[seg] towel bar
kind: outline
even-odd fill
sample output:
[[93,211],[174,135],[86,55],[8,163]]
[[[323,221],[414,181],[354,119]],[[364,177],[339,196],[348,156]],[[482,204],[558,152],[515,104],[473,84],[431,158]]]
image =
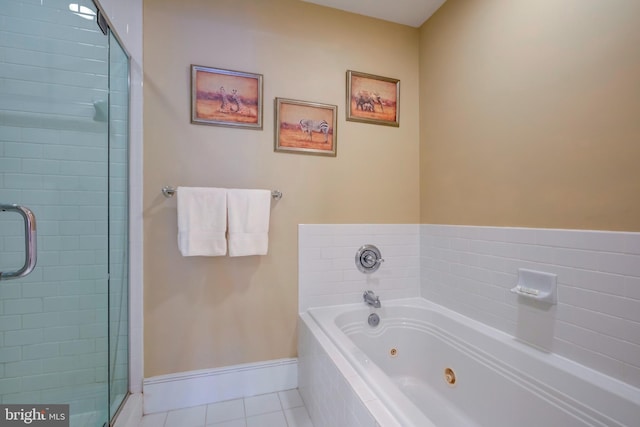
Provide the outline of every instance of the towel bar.
[[[165,197],[169,198],[173,197],[176,193],[177,190],[176,187],[170,186],[165,186],[161,189],[162,193]],[[283,195],[281,191],[276,190],[272,190],[271,195],[274,200],[279,200],[281,199]]]

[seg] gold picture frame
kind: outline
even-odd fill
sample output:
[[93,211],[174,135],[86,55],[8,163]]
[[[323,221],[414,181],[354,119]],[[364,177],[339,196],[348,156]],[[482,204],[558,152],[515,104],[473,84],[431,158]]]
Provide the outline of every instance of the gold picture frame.
[[337,153],[337,106],[333,105],[282,98],[275,98],[275,134],[274,151],[280,152],[306,154],[335,157]]
[[195,65],[191,65],[191,123],[262,130],[263,126],[263,76],[259,74],[228,70]]
[[399,127],[400,80],[349,70],[346,75],[347,80],[346,101],[346,121],[361,122],[388,126]]

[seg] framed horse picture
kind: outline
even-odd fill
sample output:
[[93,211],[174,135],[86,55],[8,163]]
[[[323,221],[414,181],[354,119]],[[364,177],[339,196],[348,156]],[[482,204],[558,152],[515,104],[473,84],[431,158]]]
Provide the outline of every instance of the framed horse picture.
[[274,151],[281,152],[308,154],[336,157],[337,153],[337,106],[333,105],[280,98],[275,98],[275,136]]
[[262,122],[263,112],[263,76],[258,74],[191,65],[191,123],[257,129],[261,130],[263,126]]
[[365,73],[348,70],[347,75],[346,120],[360,122],[399,127],[400,80],[386,77],[377,76]]

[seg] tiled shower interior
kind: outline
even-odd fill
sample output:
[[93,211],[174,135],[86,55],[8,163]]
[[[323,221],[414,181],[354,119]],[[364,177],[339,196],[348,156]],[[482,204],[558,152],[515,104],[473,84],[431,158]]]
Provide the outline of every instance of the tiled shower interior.
[[[91,1],[78,4],[77,14],[69,13],[69,2],[57,0],[43,4],[20,0],[4,0],[0,5],[0,136],[0,200],[27,206],[36,213],[39,249],[37,266],[33,273],[19,281],[3,281],[0,289],[0,403],[45,402],[71,403],[72,425],[82,426],[115,410],[127,392],[128,329],[127,176],[128,59],[113,36],[105,36],[96,25]],[[20,216],[5,212],[0,218],[2,256],[0,270],[9,271],[23,265],[24,239]]]

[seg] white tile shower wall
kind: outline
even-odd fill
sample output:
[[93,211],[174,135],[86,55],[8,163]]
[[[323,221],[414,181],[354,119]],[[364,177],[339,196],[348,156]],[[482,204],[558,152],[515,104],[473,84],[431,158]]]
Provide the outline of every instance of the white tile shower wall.
[[[92,119],[94,112],[93,101],[106,100],[107,92],[107,77],[103,70],[108,53],[104,37],[92,21],[75,15],[69,11],[69,3],[59,0],[44,3],[21,0],[3,0],[0,7],[2,22],[0,45],[2,62],[2,77],[5,83],[0,100],[0,105],[4,118],[22,119],[30,123],[67,123],[71,119]],[[82,43],[76,42],[79,33]],[[91,123],[84,123],[84,127],[91,127]],[[51,109],[51,98],[55,105]]]
[[[364,291],[370,289],[380,296],[381,300],[407,297],[419,296],[419,226],[414,224],[300,224],[299,231],[299,311],[304,312],[310,307],[360,302]],[[363,244],[373,244],[379,248],[384,262],[374,274],[364,274],[357,270],[355,263],[356,252]]]
[[[107,187],[106,122],[94,121],[94,102],[107,99],[108,82],[106,72],[107,42],[93,22],[70,13],[68,1],[56,0],[44,2],[5,0],[0,3],[0,142],[0,201],[24,204],[34,209],[38,216],[39,265],[32,274],[19,283],[5,282],[0,289],[0,390],[3,403],[46,401],[51,402],[71,402],[73,412],[90,412],[103,407],[107,364],[106,309]],[[2,219],[3,235],[14,234],[0,242],[4,250],[2,264],[11,263],[14,267],[21,256],[21,229],[10,221]],[[91,2],[79,1],[81,5],[91,7]]]
[[[544,350],[553,352],[604,373],[636,387],[640,387],[640,233],[542,229],[430,225],[421,225],[421,296],[504,331]],[[558,277],[558,303],[555,307],[532,302],[509,291],[516,284],[518,267],[555,273]]]

